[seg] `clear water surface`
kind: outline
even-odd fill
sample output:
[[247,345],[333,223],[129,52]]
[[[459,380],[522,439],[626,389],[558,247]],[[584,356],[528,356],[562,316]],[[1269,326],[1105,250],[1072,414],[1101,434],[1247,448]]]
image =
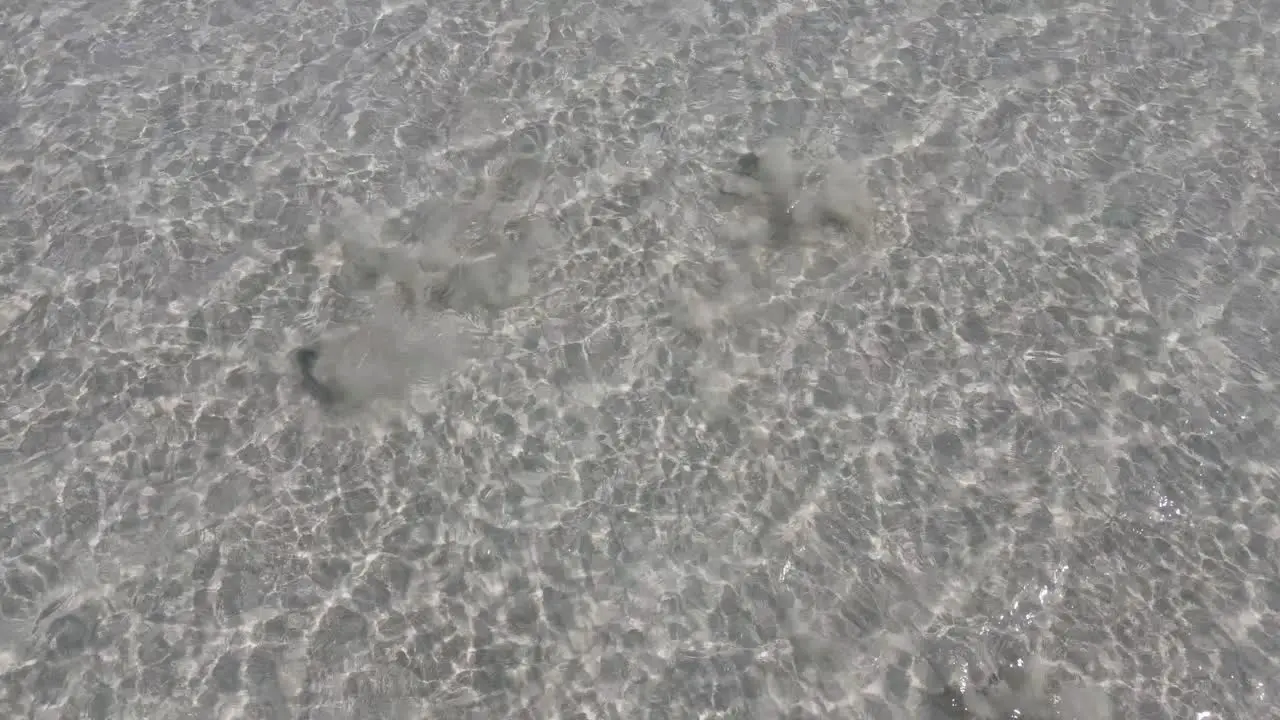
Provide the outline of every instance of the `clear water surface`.
[[[0,710],[12,718],[906,718],[958,716],[935,701],[944,683],[996,673],[1053,701],[1071,687],[1104,695],[1116,718],[1274,718],[1280,694],[1280,445],[1276,441],[1280,332],[1280,4],[1270,0],[764,2],[760,0],[317,2],[9,2],[0,17]],[[799,168],[856,167],[877,207],[874,239],[828,231],[790,247],[751,246],[760,218],[720,191],[739,154],[772,138],[791,145]],[[476,280],[523,290],[506,306],[409,313],[339,250],[375,246],[479,256],[534,217],[551,243]],[[346,330],[348,348],[365,349],[366,408],[327,413],[301,390],[289,352]]]

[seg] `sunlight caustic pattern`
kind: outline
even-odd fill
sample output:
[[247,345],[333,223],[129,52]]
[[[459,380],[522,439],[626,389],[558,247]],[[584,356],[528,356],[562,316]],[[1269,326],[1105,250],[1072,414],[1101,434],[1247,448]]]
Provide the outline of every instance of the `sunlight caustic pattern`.
[[1263,718],[1280,692],[1280,618],[1277,412],[1280,174],[1279,16],[1273,3],[876,2],[604,1],[194,3],[108,0],[5,7],[0,23],[0,715],[49,718],[790,718],[998,717],[1013,707],[1054,717]]

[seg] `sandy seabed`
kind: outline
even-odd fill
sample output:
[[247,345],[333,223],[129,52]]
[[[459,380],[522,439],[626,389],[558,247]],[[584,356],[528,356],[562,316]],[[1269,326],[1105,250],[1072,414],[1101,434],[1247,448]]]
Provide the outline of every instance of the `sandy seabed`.
[[[1269,717],[1280,689],[1280,447],[1276,446],[1280,200],[1280,11],[1274,3],[887,2],[883,4],[694,2],[183,3],[109,0],[5,8],[0,22],[0,716],[43,719],[296,718],[941,718],[1010,716],[1233,719]],[[315,348],[311,391],[299,375],[298,348]]]

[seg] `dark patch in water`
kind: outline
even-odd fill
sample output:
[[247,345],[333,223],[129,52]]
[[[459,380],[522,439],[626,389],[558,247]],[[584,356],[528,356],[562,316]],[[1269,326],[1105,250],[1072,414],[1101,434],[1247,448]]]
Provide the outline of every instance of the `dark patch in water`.
[[294,354],[294,359],[299,371],[302,388],[318,402],[325,406],[334,406],[342,399],[338,390],[326,384],[315,377],[315,367],[319,357],[319,350],[311,345],[297,349]]

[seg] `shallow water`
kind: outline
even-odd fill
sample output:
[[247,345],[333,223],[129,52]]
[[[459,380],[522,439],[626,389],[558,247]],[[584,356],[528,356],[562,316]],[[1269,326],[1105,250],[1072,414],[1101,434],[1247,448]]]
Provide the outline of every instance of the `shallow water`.
[[[1106,695],[1117,718],[1266,718],[1280,693],[1280,447],[1276,446],[1280,199],[1280,6],[1269,2],[978,2],[796,3],[679,2],[187,3],[110,0],[7,8],[0,16],[0,699],[5,716],[49,718],[923,718],[943,681],[1032,657],[1048,668],[1045,699],[1062,683]],[[405,310],[388,304],[385,286],[354,278],[339,241],[481,253],[512,221],[538,216],[558,239],[527,259],[527,288],[496,309]],[[720,191],[739,154],[782,138],[805,170],[839,161],[866,179],[876,238],[828,229],[785,248],[753,246],[764,220]],[[465,328],[377,355],[399,385],[364,373],[378,400],[356,411],[322,412],[301,388],[288,357],[299,345],[340,332],[396,334],[400,326]]]

